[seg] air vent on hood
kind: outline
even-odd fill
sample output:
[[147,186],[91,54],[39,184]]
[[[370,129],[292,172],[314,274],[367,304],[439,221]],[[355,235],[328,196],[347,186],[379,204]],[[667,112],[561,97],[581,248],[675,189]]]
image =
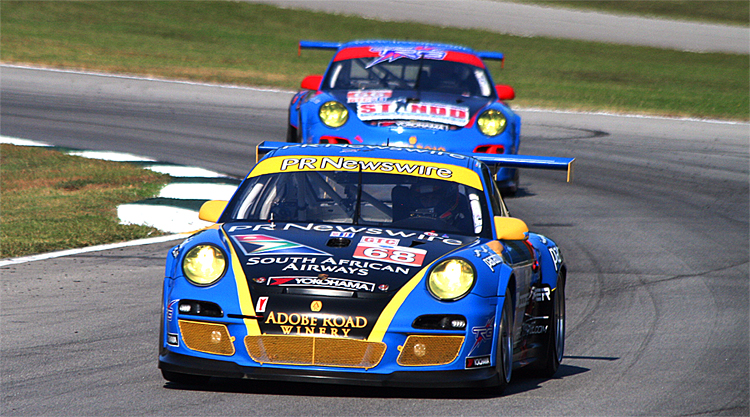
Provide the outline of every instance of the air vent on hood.
[[347,247],[351,244],[351,240],[347,238],[336,237],[328,240],[326,246],[331,247],[340,248]]

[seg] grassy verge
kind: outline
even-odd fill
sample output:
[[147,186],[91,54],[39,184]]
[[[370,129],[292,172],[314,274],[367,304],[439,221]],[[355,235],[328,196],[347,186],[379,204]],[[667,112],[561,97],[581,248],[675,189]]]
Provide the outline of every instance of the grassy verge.
[[678,19],[714,23],[746,26],[750,25],[750,3],[746,0],[511,0],[523,3],[534,3],[557,7],[566,7],[578,9],[587,9],[609,13],[614,13],[672,19]]
[[0,185],[2,192],[0,203],[0,258],[21,256],[58,250],[137,239],[162,234],[157,230],[149,227],[119,224],[115,208],[120,204],[138,201],[155,195],[168,180],[168,176],[143,169],[133,165],[82,158],[42,148],[17,146],[2,144],[0,148]]
[[2,29],[1,57],[4,62],[148,75],[171,78],[295,89],[304,75],[323,72],[331,55],[328,51],[307,51],[297,57],[297,42],[301,39],[341,41],[366,38],[424,39],[466,45],[479,50],[497,50],[506,53],[505,69],[490,63],[496,82],[513,85],[517,93],[516,105],[587,110],[622,111],[636,113],[749,120],[750,63],[747,55],[704,54],[566,40],[516,37],[475,30],[448,29],[416,24],[389,23],[344,16],[298,11],[240,2],[158,2],[154,1],[76,2],[3,1],[0,22]]

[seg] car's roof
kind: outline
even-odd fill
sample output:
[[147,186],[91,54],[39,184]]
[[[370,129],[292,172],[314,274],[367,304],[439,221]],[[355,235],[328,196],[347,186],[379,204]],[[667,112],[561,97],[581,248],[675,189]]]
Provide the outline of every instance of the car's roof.
[[289,146],[280,147],[267,155],[272,157],[289,156],[339,157],[375,158],[389,160],[401,160],[447,164],[470,169],[478,173],[481,172],[481,162],[471,157],[450,152],[426,149],[386,146],[358,145],[335,145],[331,144],[309,145],[290,144]]

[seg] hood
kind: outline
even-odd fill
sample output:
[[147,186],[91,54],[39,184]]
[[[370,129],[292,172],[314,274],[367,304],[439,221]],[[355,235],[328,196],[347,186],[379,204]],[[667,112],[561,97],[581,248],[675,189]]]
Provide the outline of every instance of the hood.
[[477,97],[464,97],[453,94],[407,90],[357,90],[353,91],[337,91],[327,92],[343,104],[362,121],[409,120],[447,124],[461,127],[466,125],[479,111],[492,103],[492,99]]
[[247,278],[256,313],[264,318],[258,320],[262,333],[277,334],[336,336],[364,339],[368,336],[377,318],[396,292],[422,269],[438,258],[475,241],[475,237],[441,235],[427,232],[348,225],[277,223],[231,223],[224,227]]

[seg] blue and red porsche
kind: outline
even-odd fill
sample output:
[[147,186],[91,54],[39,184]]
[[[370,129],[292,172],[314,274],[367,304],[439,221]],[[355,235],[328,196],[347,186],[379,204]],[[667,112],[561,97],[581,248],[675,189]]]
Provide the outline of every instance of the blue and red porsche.
[[474,154],[470,156],[425,149],[354,145],[292,145],[282,142],[267,142],[258,147],[265,154],[239,186],[230,201],[206,201],[198,216],[216,224],[196,233],[168,252],[163,289],[159,366],[166,381],[195,384],[212,377],[411,387],[506,387],[515,368],[528,367],[547,377],[555,373],[563,356],[565,332],[565,287],[567,268],[559,247],[549,238],[529,231],[524,221],[510,217],[494,181],[492,167],[571,169],[572,158]]
[[[494,84],[484,60],[504,60],[504,54],[497,52],[477,52],[461,46],[419,42],[383,41],[378,40],[343,43],[300,41],[299,50],[312,48],[336,50],[325,74],[307,76],[301,83],[301,89],[290,102],[287,141],[296,143],[363,144],[395,146],[449,151],[461,154],[481,153],[514,155],[518,153],[521,123],[519,118],[504,101],[514,98],[515,94],[511,86]],[[496,175],[501,191],[516,192],[518,185],[518,170],[503,167]]]

